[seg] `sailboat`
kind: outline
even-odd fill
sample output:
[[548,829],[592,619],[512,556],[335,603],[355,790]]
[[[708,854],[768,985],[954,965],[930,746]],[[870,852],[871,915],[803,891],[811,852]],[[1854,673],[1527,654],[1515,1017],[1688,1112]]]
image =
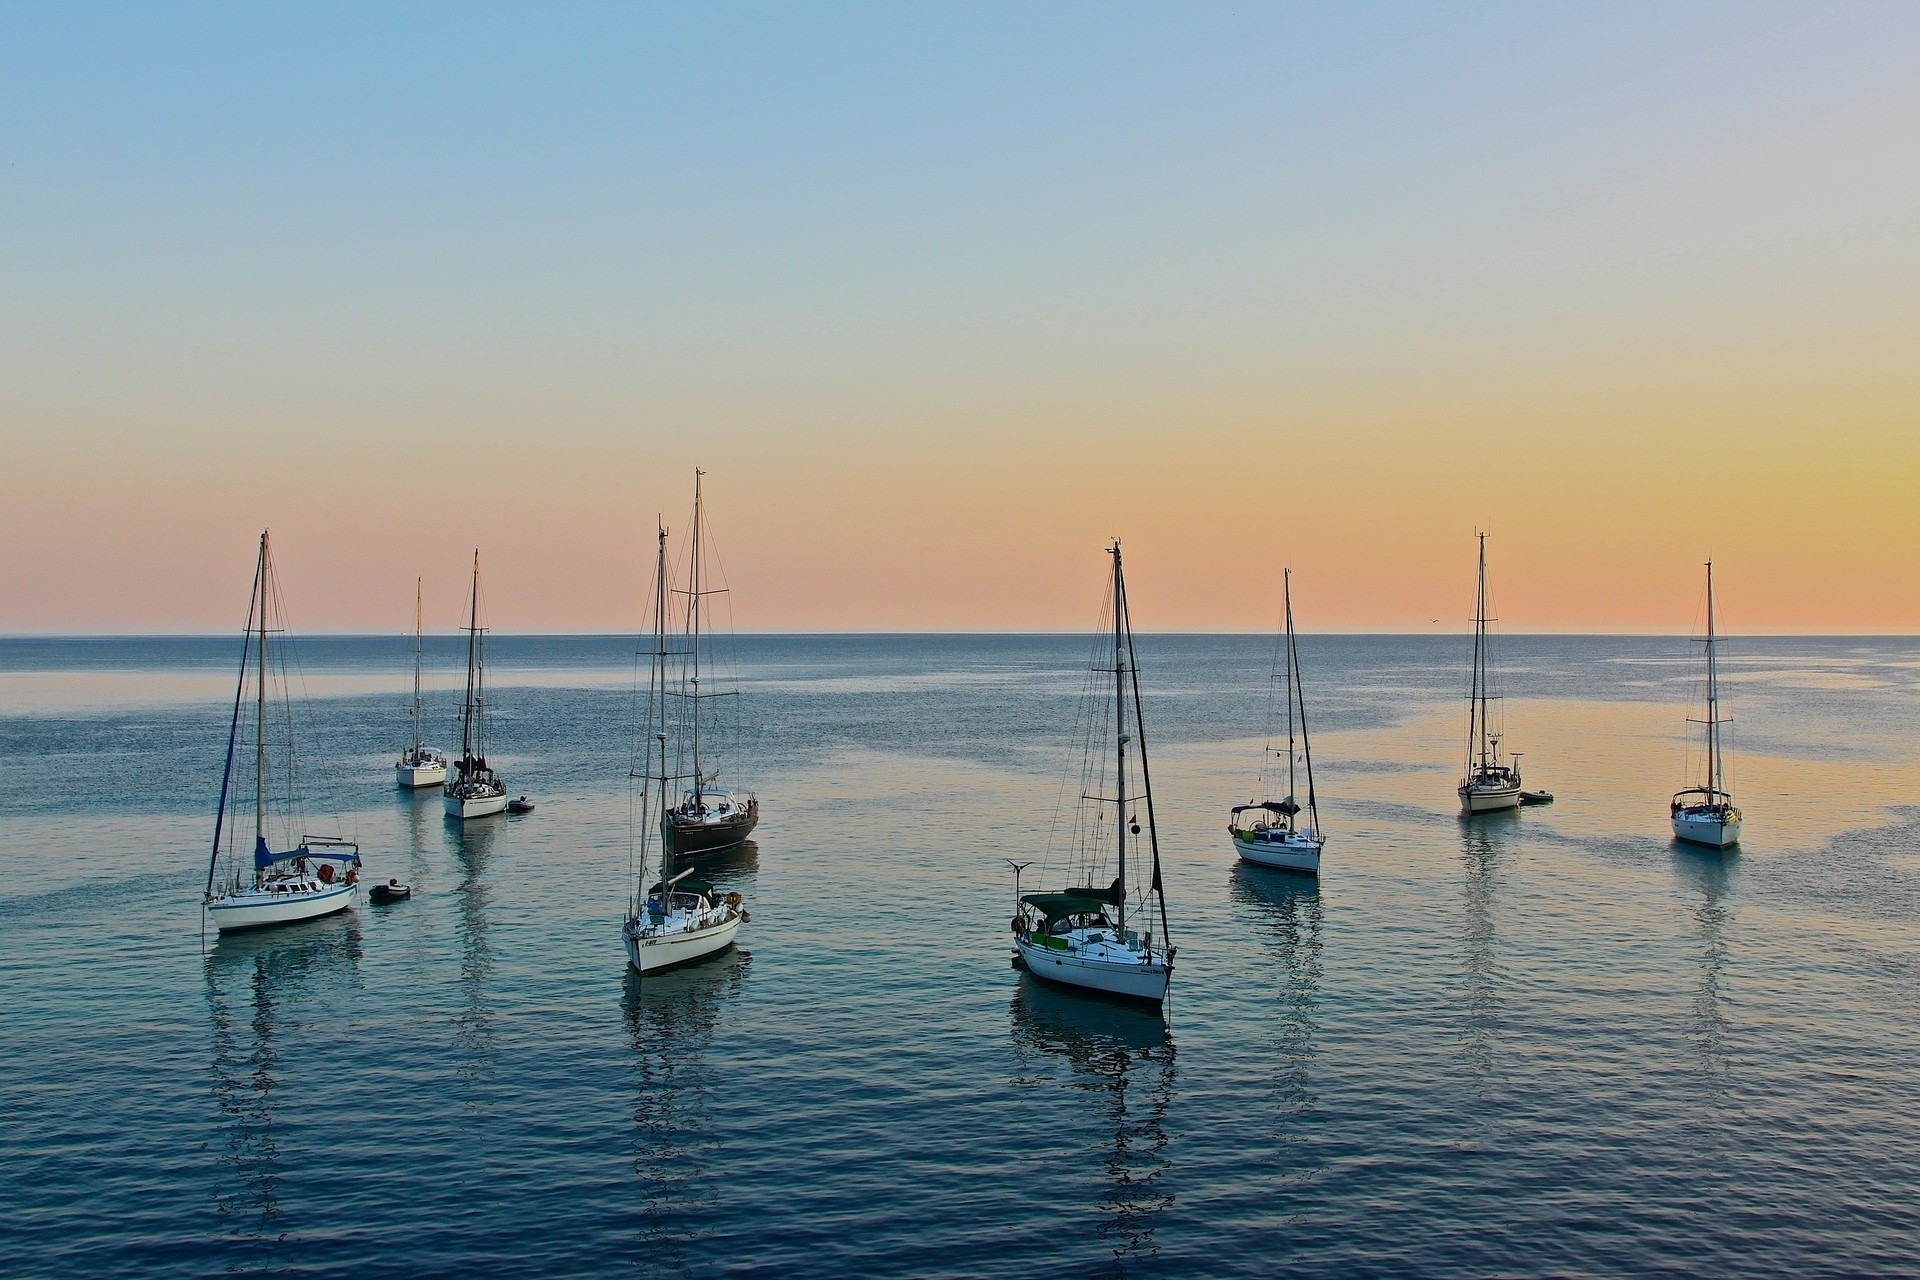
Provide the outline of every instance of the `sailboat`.
[[1730,721],[1721,713],[1718,687],[1717,650],[1712,564],[1706,563],[1707,601],[1707,625],[1704,639],[1707,679],[1707,712],[1705,720],[1688,720],[1704,727],[1706,775],[1704,785],[1680,791],[1671,798],[1670,811],[1673,834],[1680,841],[1723,849],[1739,843],[1742,816],[1728,788],[1722,726]]
[[[203,907],[222,934],[327,916],[351,906],[361,860],[355,842],[300,833],[303,817],[294,786],[298,776],[290,757],[294,738],[291,702],[286,693],[284,660],[271,670],[279,677],[279,726],[270,724],[268,635],[284,628],[269,626],[280,596],[271,563],[269,535],[263,531],[239,673]],[[243,803],[232,785],[235,757],[241,744],[242,712],[250,680],[253,686],[254,832],[250,858],[243,859],[234,845],[239,812],[229,822],[229,809]],[[275,784],[285,785],[280,799],[283,851],[274,851],[267,837]],[[285,745],[289,756],[270,769],[269,743]],[[223,859],[228,873],[220,877]]]
[[[1264,799],[1233,807],[1228,829],[1242,860],[1261,866],[1311,874],[1318,872],[1325,839],[1318,817],[1302,684],[1300,677],[1290,591],[1290,569],[1283,570],[1285,637],[1282,661],[1287,718],[1287,789],[1283,800]],[[1297,816],[1303,811],[1296,798],[1299,765],[1304,761],[1308,823],[1302,827]],[[1269,762],[1278,753],[1269,746],[1264,755]],[[1263,769],[1263,792],[1270,795],[1266,788]]]
[[[677,867],[680,857],[663,832],[660,880],[649,887],[650,822],[640,820],[637,875],[622,932],[630,966],[645,975],[704,959],[733,946],[738,929],[749,918],[736,891],[722,898],[710,884],[693,878],[693,869]],[[678,780],[671,773],[667,728],[674,691],[669,689],[666,619],[668,604],[666,528],[659,527],[654,599],[655,644],[650,671],[647,706],[642,727],[647,743],[636,773],[642,784],[639,814],[652,814],[651,791],[666,797]]]
[[[1016,863],[1016,914],[1013,919],[1014,962],[1037,978],[1086,991],[1160,1004],[1168,992],[1175,950],[1170,941],[1135,657],[1119,540],[1111,543],[1112,666],[1096,666],[1095,672],[1113,677],[1111,699],[1092,682],[1080,795],[1068,864],[1079,884],[1052,891],[1020,895]],[[1128,876],[1128,835],[1139,836],[1142,830],[1127,786],[1136,762],[1145,812],[1150,880],[1138,895],[1138,912],[1151,927],[1148,898],[1157,900],[1160,936],[1129,927],[1129,904],[1134,895]],[[1110,885],[1099,887],[1110,840],[1116,874]],[[1143,859],[1134,853],[1136,871]]]
[[758,800],[752,793],[718,785],[720,769],[709,770],[710,753],[703,755],[703,704],[716,698],[738,696],[735,692],[703,689],[704,602],[707,596],[725,594],[726,588],[703,587],[703,546],[704,514],[701,482],[704,472],[697,469],[689,562],[689,585],[685,591],[675,591],[687,597],[686,629],[687,645],[679,671],[681,689],[675,694],[684,712],[678,719],[685,756],[676,753],[677,762],[690,762],[690,771],[679,778],[685,788],[676,802],[663,789],[661,830],[664,852],[679,857],[726,854],[742,845],[758,824]]
[[447,774],[447,759],[443,752],[423,746],[422,715],[422,672],[423,626],[422,597],[423,579],[416,579],[416,640],[412,706],[411,710],[412,742],[395,765],[397,786],[404,789],[414,789],[443,784]]
[[443,793],[447,816],[463,820],[502,812],[509,804],[505,786],[488,764],[486,753],[484,678],[484,630],[478,624],[479,554],[477,548],[474,555],[470,612],[466,691],[461,715],[462,748],[454,776],[445,783]]
[[1478,533],[1479,553],[1472,680],[1469,697],[1470,713],[1466,770],[1457,790],[1464,816],[1516,808],[1522,803],[1522,781],[1518,753],[1512,753],[1505,763],[1500,758],[1501,735],[1491,726],[1489,702],[1498,700],[1491,692],[1491,653],[1487,628],[1489,620],[1486,584],[1485,532]]

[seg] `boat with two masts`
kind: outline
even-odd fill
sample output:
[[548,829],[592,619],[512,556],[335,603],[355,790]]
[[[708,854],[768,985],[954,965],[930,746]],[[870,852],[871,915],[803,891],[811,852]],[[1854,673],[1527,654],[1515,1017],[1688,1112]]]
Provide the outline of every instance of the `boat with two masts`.
[[1679,791],[1670,800],[1670,816],[1674,838],[1687,843],[1720,849],[1736,846],[1740,838],[1742,816],[1729,789],[1723,727],[1731,720],[1720,711],[1717,648],[1720,642],[1716,629],[1712,561],[1706,562],[1706,632],[1701,641],[1705,650],[1706,674],[1706,717],[1688,722],[1703,727],[1705,776],[1702,785]]
[[397,787],[410,790],[443,785],[447,775],[447,759],[443,752],[425,746],[422,724],[423,703],[422,696],[423,620],[422,601],[423,579],[416,579],[416,637],[412,703],[410,715],[412,727],[412,741],[395,765]]
[[676,723],[674,691],[670,688],[668,636],[667,530],[660,526],[653,604],[654,640],[645,711],[639,727],[645,749],[636,752],[633,780],[640,785],[633,891],[622,931],[629,964],[644,976],[709,958],[734,946],[739,927],[749,919],[738,891],[721,896],[710,883],[694,878],[694,868],[679,865],[686,857],[664,836],[668,828],[662,823],[660,879],[649,886],[653,827],[650,817],[659,797],[670,796],[679,781],[671,771],[677,754],[670,746],[670,726]]
[[[1110,696],[1099,678],[1089,683],[1080,793],[1070,846],[1061,851],[1068,888],[1021,895],[1016,864],[1016,914],[1012,920],[1014,962],[1039,979],[1083,991],[1160,1005],[1167,996],[1176,949],[1170,940],[1138,680],[1120,545],[1117,539],[1110,545],[1111,666],[1103,665],[1109,635],[1103,625],[1095,675],[1112,677]],[[1129,836],[1141,836],[1138,808],[1145,808],[1146,847],[1129,857]],[[1139,887],[1130,882],[1144,865],[1151,873]],[[1102,887],[1109,852],[1116,875]],[[1151,904],[1157,905],[1160,931],[1155,938]],[[1143,932],[1129,926],[1130,908],[1133,920],[1150,926]],[[1139,788],[1128,786],[1137,772]]]
[[444,783],[443,794],[447,816],[463,820],[500,813],[508,807],[507,787],[489,765],[487,755],[484,643],[485,628],[480,625],[478,617],[480,586],[479,552],[476,548],[473,561],[466,688],[461,715],[462,749],[453,776]]
[[[284,658],[269,664],[269,635],[285,635],[284,624],[278,625],[280,596],[271,560],[269,534],[263,531],[250,603],[203,906],[221,934],[309,920],[351,907],[361,861],[356,842],[305,833],[303,809],[296,787],[300,776],[291,757],[297,735]],[[242,742],[243,712],[252,684],[253,839],[249,853],[241,853],[235,834],[244,821],[244,800],[233,784],[235,759]],[[282,838],[279,851],[268,840],[276,806]],[[269,686],[277,681],[277,697],[269,699]],[[282,759],[272,760],[273,748],[283,748]]]
[[1463,816],[1518,808],[1522,803],[1522,779],[1518,753],[1511,753],[1503,762],[1500,750],[1502,734],[1491,721],[1492,705],[1501,700],[1491,690],[1493,676],[1486,577],[1485,533],[1480,531],[1473,660],[1469,702],[1470,712],[1466,768],[1457,789]]
[[[1232,807],[1228,830],[1241,859],[1258,866],[1317,875],[1326,838],[1318,816],[1302,681],[1300,675],[1290,589],[1290,568],[1283,572],[1284,638],[1279,663],[1287,723],[1285,796],[1273,800],[1268,771],[1279,752],[1271,744],[1277,720],[1269,697],[1268,743],[1263,753],[1260,799]],[[1305,825],[1299,820],[1303,810],[1297,799],[1299,775],[1303,770],[1306,786]]]
[[664,851],[678,858],[728,854],[741,847],[757,826],[760,806],[754,793],[722,784],[722,769],[710,766],[714,755],[710,738],[703,740],[704,707],[714,699],[738,697],[738,691],[702,687],[715,683],[711,663],[703,667],[707,597],[727,594],[727,587],[711,587],[705,570],[705,521],[701,471],[697,469],[686,588],[671,591],[686,598],[685,648],[677,657],[678,690],[671,692],[681,711],[675,722],[684,730],[677,747],[675,776],[681,785],[677,800],[663,791],[660,827]]

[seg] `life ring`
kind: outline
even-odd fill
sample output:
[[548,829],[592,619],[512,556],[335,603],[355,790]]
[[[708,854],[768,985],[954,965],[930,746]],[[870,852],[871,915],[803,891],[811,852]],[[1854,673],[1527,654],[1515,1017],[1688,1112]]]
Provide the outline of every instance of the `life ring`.
[[358,881],[358,873],[357,869],[349,869],[345,878],[345,883],[350,887],[356,885]]
[[736,908],[740,906],[742,902],[742,896],[738,891],[728,893],[725,900],[727,906]]
[[1017,916],[1011,919],[1011,929],[1013,933],[1018,934],[1022,931],[1022,919]]

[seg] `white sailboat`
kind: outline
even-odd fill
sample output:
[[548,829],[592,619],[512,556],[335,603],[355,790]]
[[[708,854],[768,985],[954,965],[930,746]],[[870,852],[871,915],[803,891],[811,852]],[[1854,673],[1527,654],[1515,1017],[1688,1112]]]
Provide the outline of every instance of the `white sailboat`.
[[422,715],[422,658],[423,644],[422,579],[416,579],[416,643],[412,705],[411,709],[412,741],[395,765],[397,786],[409,790],[444,784],[447,772],[447,760],[444,752],[423,746]]
[[[1065,850],[1068,873],[1081,883],[1056,891],[1020,895],[1016,863],[1017,910],[1013,922],[1015,963],[1040,979],[1081,990],[1158,1004],[1167,996],[1176,950],[1170,942],[1135,658],[1119,540],[1111,544],[1112,665],[1094,668],[1112,677],[1112,699],[1093,686],[1081,786],[1071,850]],[[1144,800],[1151,877],[1136,896],[1128,877],[1128,836],[1142,833],[1130,799]],[[1148,899],[1157,900],[1160,936],[1129,927],[1129,906],[1135,897],[1149,927]],[[1110,842],[1116,873],[1110,885],[1099,887]],[[1130,797],[1129,777],[1137,766],[1141,788]]]
[[759,817],[758,798],[751,792],[720,785],[721,769],[708,767],[712,762],[711,745],[703,756],[703,718],[705,705],[715,699],[737,697],[737,692],[702,687],[713,682],[703,667],[706,599],[728,589],[705,586],[703,536],[705,521],[701,480],[704,473],[697,469],[686,590],[672,592],[686,596],[685,631],[688,649],[680,657],[677,698],[684,713],[675,766],[690,770],[677,775],[681,793],[676,800],[665,788],[660,794],[663,850],[676,856],[725,855],[739,848],[756,828]]
[[[285,695],[284,666],[269,668],[268,635],[285,629],[268,625],[279,597],[271,563],[268,533],[263,531],[241,662],[203,906],[221,934],[290,923],[328,915],[352,906],[361,859],[355,842],[301,833],[302,813],[294,785],[298,775],[290,758],[280,761],[277,774],[270,768],[269,743],[285,743],[290,754],[294,740],[291,702]],[[228,822],[230,802],[236,807],[242,802],[232,786],[235,755],[241,739],[242,711],[250,678],[254,689],[254,837],[249,856],[243,857],[235,846],[236,823]],[[280,801],[284,850],[274,852],[268,838],[270,808],[275,799]],[[269,670],[281,676],[280,726],[270,727]],[[285,795],[270,795],[277,781],[285,783]]]
[[[1242,860],[1265,867],[1310,874],[1318,873],[1325,839],[1318,817],[1302,683],[1300,677],[1290,591],[1290,568],[1283,571],[1285,635],[1282,662],[1287,719],[1287,772],[1285,797],[1277,801],[1266,798],[1232,808],[1228,831]],[[1304,763],[1307,823],[1303,826],[1298,819],[1302,809],[1296,798],[1300,764]],[[1278,753],[1269,744],[1263,755],[1266,764]],[[1271,797],[1262,768],[1262,795]]]
[[675,755],[669,749],[669,705],[678,696],[669,686],[666,618],[668,607],[666,528],[659,529],[653,608],[655,633],[646,712],[642,726],[646,745],[634,774],[641,783],[634,891],[623,926],[623,938],[630,965],[642,974],[651,974],[709,957],[733,946],[739,927],[749,919],[737,891],[721,897],[709,884],[693,878],[693,868],[677,868],[675,846],[662,829],[660,880],[648,886],[654,797],[668,797],[679,781],[670,770]]
[[1670,802],[1670,816],[1675,839],[1722,850],[1739,843],[1742,818],[1728,786],[1722,726],[1731,721],[1721,713],[1717,669],[1717,647],[1712,562],[1706,564],[1707,598],[1707,623],[1704,643],[1707,675],[1707,712],[1705,720],[1688,720],[1704,727],[1705,784],[1675,793]]
[[478,623],[479,551],[474,552],[466,689],[461,716],[462,750],[453,776],[444,783],[443,794],[447,816],[464,820],[503,812],[509,805],[505,786],[488,764],[486,750],[484,676],[484,629]]
[[1491,652],[1487,628],[1489,621],[1486,582],[1485,533],[1478,533],[1479,553],[1472,680],[1469,696],[1470,713],[1466,769],[1457,790],[1464,816],[1517,808],[1522,802],[1522,780],[1518,753],[1511,753],[1503,763],[1500,753],[1501,734],[1492,728],[1489,703],[1498,700],[1491,692]]

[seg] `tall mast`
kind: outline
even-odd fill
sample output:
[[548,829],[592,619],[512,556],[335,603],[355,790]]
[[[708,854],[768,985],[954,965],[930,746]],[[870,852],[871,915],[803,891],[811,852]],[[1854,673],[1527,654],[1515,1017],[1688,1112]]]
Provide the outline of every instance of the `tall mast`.
[[[1296,793],[1295,753],[1295,689],[1293,665],[1293,622],[1290,597],[1290,568],[1283,569],[1283,588],[1286,637],[1286,688],[1288,723],[1288,753],[1289,769],[1288,800],[1292,801]],[[1295,826],[1293,814],[1286,814],[1288,832],[1293,831]]]
[[[1310,737],[1304,703],[1303,683],[1300,676],[1290,597],[1290,570],[1286,605],[1288,634],[1288,659],[1290,667],[1290,680],[1295,704],[1298,708],[1301,742],[1305,768],[1313,833],[1318,837],[1321,830],[1317,812],[1317,803],[1312,770]],[[1293,827],[1294,817],[1289,815],[1289,830]]]
[[1706,650],[1707,654],[1708,734],[1708,803],[1714,802],[1714,793],[1721,789],[1721,764],[1720,719],[1718,708],[1716,642],[1712,564],[1709,560],[1706,564],[1707,582],[1707,627]]
[[701,588],[700,581],[702,506],[701,479],[703,472],[696,467],[696,491],[691,548],[690,608],[692,651],[692,752],[694,779],[694,796],[696,807],[703,804],[704,780],[700,755],[700,629]]
[[1119,891],[1117,904],[1119,930],[1124,938],[1127,891],[1126,864],[1127,813],[1126,808],[1126,746],[1129,740],[1126,728],[1125,678],[1126,662],[1124,623],[1124,586],[1119,539],[1115,539],[1111,549],[1113,560],[1113,581],[1116,724],[1116,841]]
[[478,648],[477,601],[479,566],[479,551],[474,552],[472,587],[470,603],[469,647],[465,701],[462,718],[462,775],[466,774],[473,756],[474,722],[476,706],[476,689]]
[[1485,532],[1477,532],[1479,546],[1475,620],[1476,625],[1470,715],[1469,766],[1477,747],[1480,770],[1484,771],[1488,765],[1487,731],[1486,643]]
[[416,578],[416,645],[412,717],[413,727],[412,759],[418,762],[422,746],[421,717],[421,684],[423,633],[423,578]]
[[259,581],[260,597],[258,619],[257,707],[256,748],[256,851],[264,842],[264,815],[266,780],[266,749],[265,745],[266,705],[265,697],[269,543],[268,531],[263,531],[260,552]]
[[[666,675],[667,666],[666,619],[668,604],[666,545],[668,533],[663,522],[657,522],[658,549],[657,554],[655,616],[656,646],[649,712],[656,738],[659,754],[659,794],[663,810],[671,808],[665,733],[667,710]],[[662,839],[662,881],[670,879],[671,842]],[[644,851],[646,836],[643,825],[642,844],[642,884],[639,891],[643,898],[646,892]],[[653,719],[656,709],[657,702],[657,720]]]

